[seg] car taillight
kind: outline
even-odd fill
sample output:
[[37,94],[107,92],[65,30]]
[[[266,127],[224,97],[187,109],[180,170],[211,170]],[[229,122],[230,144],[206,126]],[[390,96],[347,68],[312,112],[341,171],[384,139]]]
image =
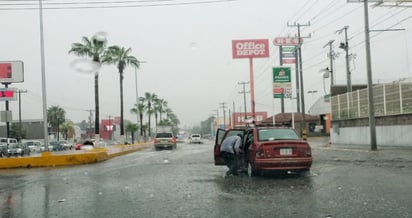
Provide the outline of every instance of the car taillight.
[[172,139],[172,143],[176,143],[176,138],[174,136]]
[[155,138],[154,137],[153,143],[157,144],[155,143],[157,143],[157,139]]
[[307,157],[311,157],[311,148],[309,147],[305,147],[307,148],[302,148],[298,149],[297,155],[298,154],[300,156]]
[[311,148],[309,147],[310,148],[306,149],[305,155],[309,157],[311,156]]

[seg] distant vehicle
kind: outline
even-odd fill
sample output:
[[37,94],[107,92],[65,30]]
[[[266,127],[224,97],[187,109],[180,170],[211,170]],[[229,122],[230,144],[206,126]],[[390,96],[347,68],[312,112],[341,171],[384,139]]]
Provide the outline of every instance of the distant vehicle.
[[155,150],[159,150],[165,148],[176,149],[177,147],[177,142],[176,138],[175,138],[172,130],[173,130],[171,126],[160,126],[157,128],[156,135],[153,141],[155,149]]
[[186,140],[186,136],[184,135],[177,135],[176,138],[176,142],[179,143],[184,143]]
[[18,155],[22,156],[26,155],[30,155],[30,150],[27,145],[23,144],[11,144],[13,145],[9,145],[9,147],[7,151],[8,153],[8,157],[12,156],[16,156],[17,157]]
[[85,141],[77,143],[74,147],[75,147],[75,150],[90,150],[94,148],[94,142],[90,140],[85,140]]
[[234,129],[228,130],[218,129],[216,136],[214,150],[214,155],[215,165],[226,165],[225,161],[220,156],[220,145],[225,138],[234,135],[241,134],[243,137],[243,145],[245,152],[245,157],[250,166],[251,176],[255,176],[267,172],[286,172],[290,171],[303,174],[309,171],[312,164],[312,157],[311,148],[307,142],[301,139],[295,131],[289,128],[269,127],[254,127],[247,129]]
[[73,143],[71,143],[65,140],[62,140],[58,141],[61,145],[64,151],[65,150],[71,150],[73,147]]
[[6,144],[10,145],[19,143],[18,142],[17,139],[13,138],[5,138],[1,137],[0,140],[0,144],[4,144],[8,145]]
[[40,141],[34,140],[28,140],[30,141],[26,141],[22,143],[29,147],[30,151],[33,152],[41,152],[42,150],[42,146]]
[[63,146],[57,141],[53,141],[49,142],[49,151],[50,149],[50,145],[52,148],[51,150],[54,151],[60,151],[64,150]]
[[191,134],[191,136],[189,138],[189,143],[194,144],[201,144],[203,143],[201,139],[201,135],[199,134]]
[[7,147],[8,146],[4,144],[0,144],[0,157],[4,157],[8,155]]

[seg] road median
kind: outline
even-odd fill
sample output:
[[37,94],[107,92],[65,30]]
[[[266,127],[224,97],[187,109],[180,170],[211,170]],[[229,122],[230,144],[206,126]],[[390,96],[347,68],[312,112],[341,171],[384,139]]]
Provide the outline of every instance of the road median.
[[39,156],[20,157],[0,158],[0,169],[22,168],[39,167],[46,167],[69,166],[76,165],[89,164],[101,162],[116,157],[138,151],[142,149],[147,147],[150,143],[138,143],[140,144],[122,145],[117,145],[110,147],[100,148],[96,148],[91,150],[83,151],[75,151],[68,153],[60,153],[44,152]]

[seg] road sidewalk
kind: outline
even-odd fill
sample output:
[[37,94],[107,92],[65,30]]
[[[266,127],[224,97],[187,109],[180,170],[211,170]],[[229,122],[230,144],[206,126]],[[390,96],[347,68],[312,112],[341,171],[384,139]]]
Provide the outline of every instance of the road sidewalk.
[[312,138],[308,138],[308,141],[312,148],[315,154],[320,152],[329,154],[330,158],[337,160],[346,161],[362,161],[360,162],[369,161],[386,163],[390,162],[394,163],[399,162],[407,162],[412,164],[412,142],[410,146],[392,146],[388,145],[382,146],[378,146],[376,151],[372,151],[370,145],[353,145],[331,144],[329,143],[330,141],[329,137],[314,137]]

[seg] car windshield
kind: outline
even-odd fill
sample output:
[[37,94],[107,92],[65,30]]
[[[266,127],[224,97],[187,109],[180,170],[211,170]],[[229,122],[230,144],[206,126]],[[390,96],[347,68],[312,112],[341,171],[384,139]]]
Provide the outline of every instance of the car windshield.
[[172,133],[157,133],[156,136],[156,138],[171,138],[173,136]]
[[9,148],[21,148],[22,146],[18,144],[13,144],[9,145]]
[[299,138],[295,131],[288,129],[259,129],[258,132],[258,141],[264,141],[283,140],[298,140]]

